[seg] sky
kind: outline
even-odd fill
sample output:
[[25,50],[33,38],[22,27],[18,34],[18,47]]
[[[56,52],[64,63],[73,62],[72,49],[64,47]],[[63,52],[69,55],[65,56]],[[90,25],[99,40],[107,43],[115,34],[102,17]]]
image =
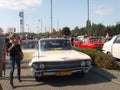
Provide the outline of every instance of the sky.
[[[0,26],[4,31],[4,33],[6,33],[8,28],[12,27],[16,28],[16,32],[20,32],[20,20],[19,13],[22,9],[24,12],[24,31],[27,32],[36,32],[34,33],[40,32],[51,31],[51,0],[0,0],[0,12],[1,10],[0,19]],[[77,26],[80,28],[86,26],[86,22],[88,18],[87,4],[87,0],[52,0],[52,6],[53,28],[57,29],[55,30],[61,29],[64,27],[68,27],[72,30],[73,29]],[[101,23],[106,26],[112,25],[116,25],[117,22],[120,22],[120,0],[89,0],[89,18],[92,24],[93,23],[97,24]],[[42,26],[42,30],[41,28]]]

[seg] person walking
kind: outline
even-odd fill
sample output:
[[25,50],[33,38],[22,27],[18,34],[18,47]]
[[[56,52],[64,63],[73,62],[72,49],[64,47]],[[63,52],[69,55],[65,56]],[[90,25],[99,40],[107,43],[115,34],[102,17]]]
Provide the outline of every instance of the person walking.
[[21,82],[21,64],[20,53],[19,52],[23,53],[22,52],[21,47],[20,46],[16,40],[16,36],[17,38],[16,33],[15,35],[14,33],[10,35],[10,41],[7,46],[7,51],[9,52],[10,58],[10,85],[13,87],[11,88],[15,88],[14,83],[13,85],[14,74],[15,66],[15,62],[17,65],[17,73],[18,81]]
[[[5,40],[2,36],[4,35],[0,34],[0,44],[1,42],[0,47],[0,81],[2,79],[2,75],[3,63],[4,56],[5,48]],[[0,84],[0,90],[4,90],[3,89],[1,85],[1,82]]]

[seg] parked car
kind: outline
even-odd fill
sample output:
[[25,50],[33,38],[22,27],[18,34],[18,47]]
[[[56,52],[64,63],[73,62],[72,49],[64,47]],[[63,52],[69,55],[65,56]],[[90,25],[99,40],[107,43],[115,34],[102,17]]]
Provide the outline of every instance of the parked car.
[[97,49],[102,50],[103,44],[104,46],[104,42],[103,42],[101,37],[89,37],[85,38],[82,40],[77,41],[77,44],[73,45],[79,48],[84,48],[93,49]]
[[103,48],[104,49],[102,49],[104,53],[109,54],[116,58],[120,59],[120,35],[117,35],[115,36],[109,41],[105,43],[104,42]]
[[40,39],[39,42],[38,49],[33,55],[33,57],[29,64],[29,65],[32,69],[33,75],[35,76],[35,80],[39,81],[43,76],[52,75],[63,76],[67,75],[71,75],[75,73],[81,73],[80,75],[84,76],[84,73],[89,71],[91,68],[91,60],[90,56],[87,55],[81,52],[73,50],[71,46],[71,41],[67,39],[59,38],[48,38],[44,39]]
[[24,56],[24,59],[22,60],[27,61],[31,60],[33,55],[37,48],[38,42],[38,40],[23,40],[21,46]]
[[72,45],[76,47],[81,41],[76,37],[73,37]]

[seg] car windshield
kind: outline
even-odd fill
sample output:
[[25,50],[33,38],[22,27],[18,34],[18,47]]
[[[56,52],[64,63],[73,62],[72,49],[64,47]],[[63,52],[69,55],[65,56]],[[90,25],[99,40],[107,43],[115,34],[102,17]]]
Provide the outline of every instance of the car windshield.
[[28,40],[26,40],[22,42],[22,48],[25,49],[35,49],[38,43],[37,40],[31,40],[33,41]]
[[55,50],[67,50],[71,49],[71,45],[69,40],[56,39],[52,39],[50,40],[41,40],[40,43],[40,47],[41,51]]
[[90,42],[101,42],[102,40],[102,38],[90,38]]

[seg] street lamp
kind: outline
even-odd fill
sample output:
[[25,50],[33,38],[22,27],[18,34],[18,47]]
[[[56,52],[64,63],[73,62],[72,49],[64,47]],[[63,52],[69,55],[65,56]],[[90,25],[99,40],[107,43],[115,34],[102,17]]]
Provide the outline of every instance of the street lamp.
[[52,32],[53,25],[52,24],[53,24],[52,17],[52,0],[51,0],[51,34]]
[[89,0],[87,0],[87,12],[88,18],[86,23],[87,33],[88,34],[90,33],[88,33],[90,29],[91,23],[89,19]]
[[[41,29],[41,33],[42,35],[42,19],[37,20],[40,22],[41,22],[41,26],[40,24]],[[40,33],[40,32],[39,31],[39,33]]]
[[26,24],[26,25],[28,28],[28,34],[29,32],[29,24]]
[[37,30],[39,34],[39,26],[37,26]]

